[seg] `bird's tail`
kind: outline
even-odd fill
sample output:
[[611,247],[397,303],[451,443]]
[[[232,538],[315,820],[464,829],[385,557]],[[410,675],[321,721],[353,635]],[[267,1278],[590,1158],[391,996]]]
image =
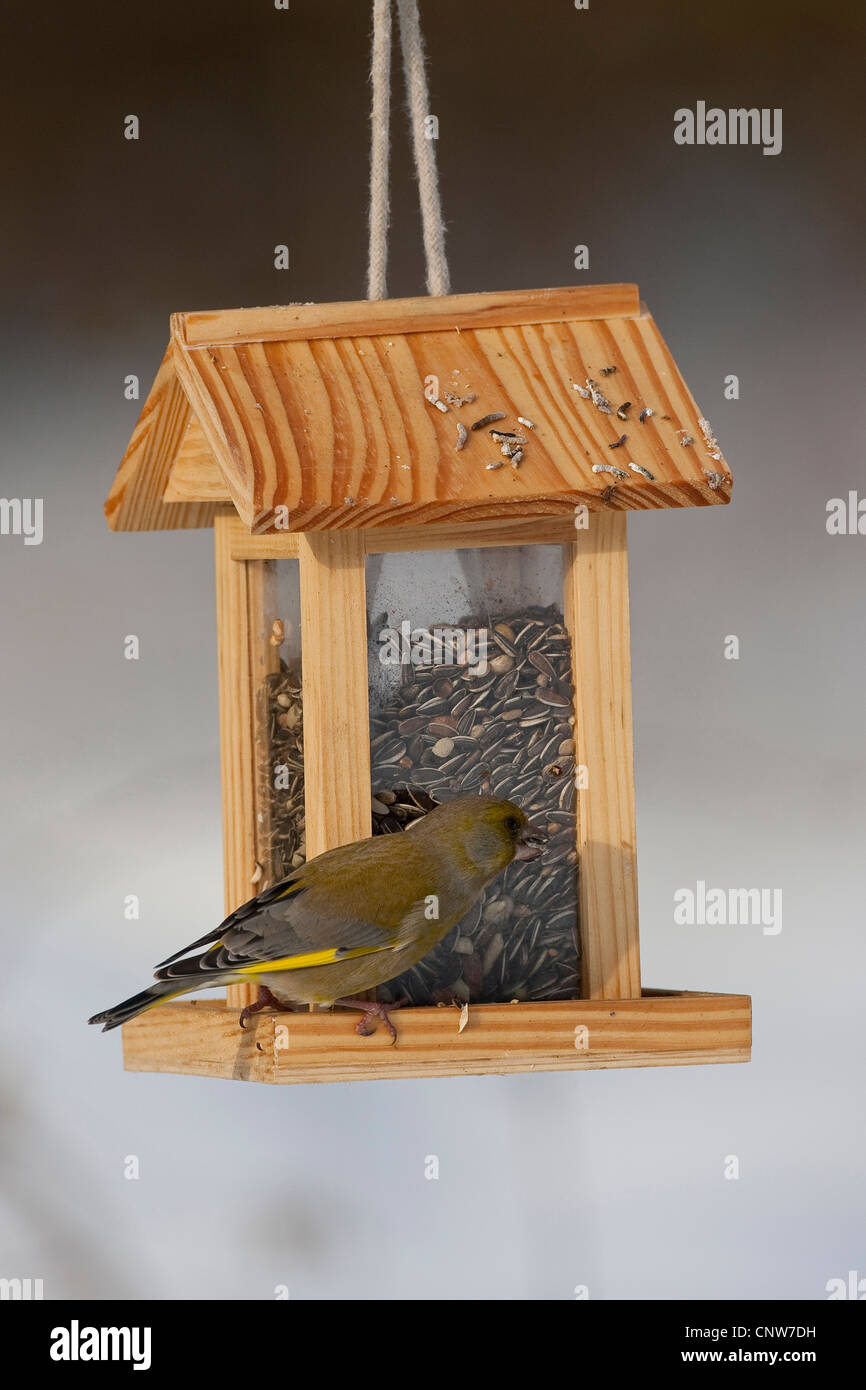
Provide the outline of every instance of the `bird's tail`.
[[148,1009],[187,992],[192,988],[201,987],[201,982],[184,984],[176,979],[171,981],[161,981],[107,1010],[95,1015],[87,1021],[91,1024],[103,1024],[103,1031],[108,1031],[127,1022]]

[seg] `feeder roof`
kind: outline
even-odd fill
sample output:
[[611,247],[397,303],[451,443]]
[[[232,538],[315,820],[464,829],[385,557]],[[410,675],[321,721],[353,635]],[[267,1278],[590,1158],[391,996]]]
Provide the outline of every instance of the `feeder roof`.
[[[174,314],[169,345],[105,505],[109,525],[118,531],[211,526],[215,511],[231,503],[251,532],[390,526],[568,515],[581,502],[593,510],[636,510],[718,504],[730,500],[731,474],[666,344],[633,285],[615,285]],[[503,454],[490,429],[520,434],[526,439],[517,467]],[[503,418],[473,431],[473,422],[501,411]],[[467,430],[467,443],[458,451],[458,423]]]

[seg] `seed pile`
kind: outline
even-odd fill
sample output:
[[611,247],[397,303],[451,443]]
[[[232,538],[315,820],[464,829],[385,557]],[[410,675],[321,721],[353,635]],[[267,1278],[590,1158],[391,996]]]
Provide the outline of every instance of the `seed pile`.
[[303,713],[300,675],[284,667],[266,677],[261,692],[260,725],[261,735],[259,769],[261,805],[270,809],[258,826],[258,848],[264,877],[255,884],[257,891],[286,877],[305,860],[304,780],[303,775]]
[[487,670],[446,663],[408,667],[398,697],[371,715],[374,834],[401,831],[438,802],[469,793],[483,792],[515,800],[551,837],[540,860],[512,864],[488,890],[480,906],[415,967],[378,992],[382,999],[406,996],[415,1004],[573,998],[578,993],[579,971],[576,929],[576,877],[574,751],[569,637],[555,608],[529,608],[493,621],[467,616],[459,626],[487,632]]

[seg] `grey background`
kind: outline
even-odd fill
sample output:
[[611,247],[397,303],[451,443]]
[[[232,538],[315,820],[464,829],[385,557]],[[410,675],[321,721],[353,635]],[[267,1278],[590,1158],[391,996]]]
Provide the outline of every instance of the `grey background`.
[[[121,394],[124,374],[153,378],[173,310],[363,295],[368,4],[293,2],[288,14],[261,3],[100,4],[81,10],[51,3],[9,21],[0,128],[3,176],[0,496],[45,497],[45,544],[0,537],[3,1011],[0,1015],[0,1131],[4,1169],[0,1275],[44,1278],[46,1296],[269,1298],[284,1283],[294,1298],[568,1298],[584,1283],[593,1298],[823,1298],[826,1280],[866,1269],[863,1215],[863,571],[865,538],[826,535],[825,502],[865,483],[862,450],[862,19],[853,5],[628,3],[423,5],[455,290],[636,279],[720,440],[737,479],[731,508],[639,515],[630,524],[642,952],[647,985],[751,992],[756,1016],[752,1065],[280,1088],[122,1073],[119,1040],[85,1028],[84,1018],[146,982],[152,963],[217,920],[222,910],[212,540],[210,532],[111,536],[100,509],[138,412]],[[677,148],[673,110],[699,101],[784,108],[784,152],[772,159],[753,148]],[[702,878],[716,886],[782,888],[784,931],[673,925],[673,892]],[[424,282],[406,140],[396,126],[392,294],[419,292]],[[272,269],[272,246],[291,245],[291,272]],[[590,272],[572,270],[572,246],[590,245]],[[140,142],[122,140],[126,113],[141,116]],[[723,401],[723,377],[740,375],[741,400]],[[125,634],[140,635],[141,661],[123,660]],[[141,921],[123,920],[127,893],[141,895]],[[740,636],[740,661],[723,660],[723,639]],[[124,1156],[139,1156],[140,1180],[123,1180]],[[440,1156],[440,1181],[423,1178],[428,1154]],[[728,1154],[740,1157],[739,1181],[722,1176]]]

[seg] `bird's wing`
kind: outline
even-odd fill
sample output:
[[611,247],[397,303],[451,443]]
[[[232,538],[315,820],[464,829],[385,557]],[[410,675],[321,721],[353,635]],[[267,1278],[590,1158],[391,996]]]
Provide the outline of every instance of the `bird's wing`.
[[201,948],[222,940],[225,934],[249,919],[257,916],[263,909],[276,900],[300,892],[303,886],[300,875],[297,873],[284,880],[271,886],[230,913],[221,924],[203,936],[158,963],[158,970]]
[[[351,854],[356,845],[333,852],[332,868],[338,868],[339,892],[331,874],[323,875],[325,856],[312,861],[287,880],[273,886],[229,915],[221,926],[163,962],[154,975],[159,981],[205,975],[248,974],[323,966],[357,956],[401,947],[418,935],[425,920],[425,902],[402,893],[393,872],[393,850],[383,836],[383,849],[371,856],[372,845],[366,841],[364,858]],[[376,921],[358,907],[361,901],[375,904]],[[377,890],[371,897],[369,874],[374,872]],[[204,946],[211,948],[196,957],[188,954]]]

